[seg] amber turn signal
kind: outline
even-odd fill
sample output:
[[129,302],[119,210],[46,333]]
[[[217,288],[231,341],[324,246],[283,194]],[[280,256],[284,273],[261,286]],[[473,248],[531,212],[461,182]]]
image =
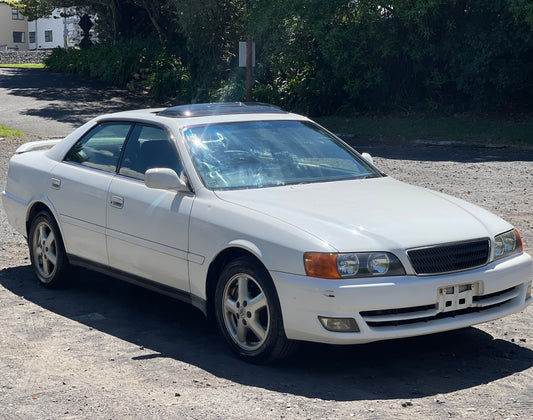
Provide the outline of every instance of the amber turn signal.
[[305,269],[308,276],[329,279],[339,279],[341,277],[337,269],[337,254],[331,253],[304,253],[304,259]]

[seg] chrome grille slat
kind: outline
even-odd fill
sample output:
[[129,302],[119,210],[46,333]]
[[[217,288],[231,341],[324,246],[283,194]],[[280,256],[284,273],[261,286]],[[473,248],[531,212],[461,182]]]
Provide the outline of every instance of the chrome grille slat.
[[474,299],[474,303],[476,306],[483,307],[491,306],[497,304],[516,298],[520,295],[520,291],[516,288],[512,288],[501,292],[494,293],[489,295],[476,297]]
[[433,317],[437,314],[437,310],[434,308],[429,310],[421,311],[416,311],[411,313],[380,315],[368,315],[364,316],[365,322],[390,322],[394,321],[413,320],[423,318]]
[[414,249],[408,250],[407,253],[410,261],[416,274],[423,275],[442,274],[466,270],[484,266],[488,261],[490,250],[490,243],[489,239],[485,238],[479,240]]
[[369,327],[374,328],[390,328],[426,323],[445,318],[456,317],[487,311],[493,308],[504,306],[512,303],[520,294],[520,290],[516,287],[485,295],[475,296],[473,300],[473,306],[455,311],[436,313],[435,305],[429,305],[405,308],[386,309],[360,312],[360,314]]

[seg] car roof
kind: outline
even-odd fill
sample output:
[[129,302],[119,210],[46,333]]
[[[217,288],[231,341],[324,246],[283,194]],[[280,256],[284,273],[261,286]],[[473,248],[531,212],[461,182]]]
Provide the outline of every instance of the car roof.
[[281,119],[300,120],[307,120],[307,118],[300,115],[290,113],[278,107],[262,103],[222,102],[220,103],[209,103],[185,105],[174,106],[166,108],[150,108],[119,112],[111,114],[106,114],[96,118],[97,121],[108,120],[119,120],[124,119],[151,122],[159,121],[168,125],[182,126],[199,124],[238,121],[267,120]]

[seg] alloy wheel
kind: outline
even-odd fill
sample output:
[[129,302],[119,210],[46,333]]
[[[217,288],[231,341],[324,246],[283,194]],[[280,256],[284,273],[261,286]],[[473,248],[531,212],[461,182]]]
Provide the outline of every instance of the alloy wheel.
[[244,350],[251,351],[258,349],[264,343],[267,338],[271,321],[269,304],[266,296],[258,281],[248,274],[240,273],[233,276],[227,283],[224,289],[222,298],[223,302],[223,318],[227,329],[235,343]]

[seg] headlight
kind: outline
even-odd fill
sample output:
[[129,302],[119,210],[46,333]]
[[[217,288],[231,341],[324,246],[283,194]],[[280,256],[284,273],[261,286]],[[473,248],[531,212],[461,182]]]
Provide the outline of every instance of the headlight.
[[517,254],[523,251],[523,246],[521,238],[517,230],[515,229],[496,236],[494,239],[494,260],[507,257],[514,254]]
[[337,257],[337,261],[336,263],[337,267],[337,271],[342,277],[353,276],[357,274],[359,270],[360,266],[359,259],[356,254],[338,254]]
[[368,259],[367,266],[368,271],[374,275],[384,275],[389,271],[390,267],[390,259],[387,253],[375,253],[370,255]]
[[395,255],[385,252],[369,252],[365,253],[304,253],[304,260],[305,269],[308,276],[330,279],[335,279],[359,277],[392,276],[405,275],[405,271],[400,261]]

